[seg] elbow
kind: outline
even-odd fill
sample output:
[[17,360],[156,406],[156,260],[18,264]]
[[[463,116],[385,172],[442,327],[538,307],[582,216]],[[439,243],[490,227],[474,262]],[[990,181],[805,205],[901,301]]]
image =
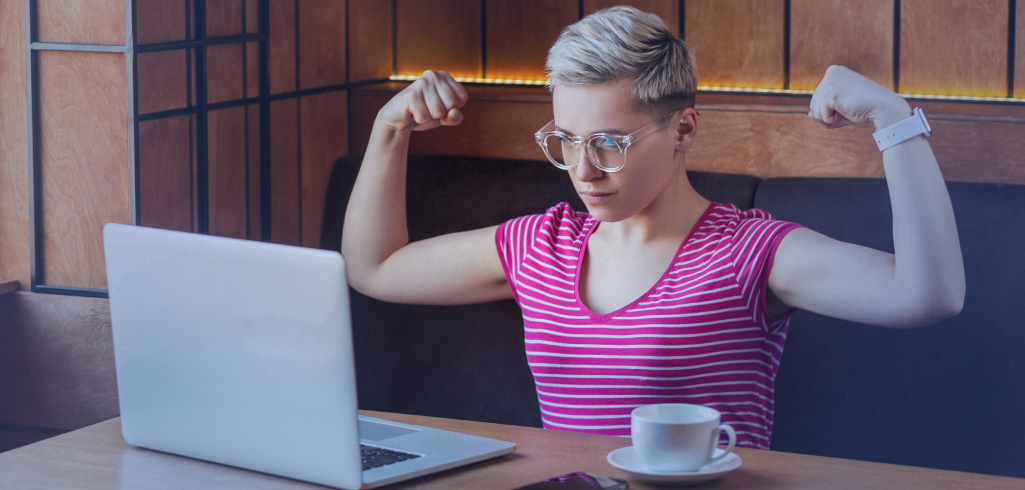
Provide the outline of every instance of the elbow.
[[918,301],[910,301],[909,304],[916,305],[908,309],[909,313],[905,319],[897,325],[893,325],[894,328],[910,329],[928,326],[956,316],[961,313],[964,305],[965,290],[963,282],[958,286],[945,288],[939,290],[935,290],[926,295],[922,295]]

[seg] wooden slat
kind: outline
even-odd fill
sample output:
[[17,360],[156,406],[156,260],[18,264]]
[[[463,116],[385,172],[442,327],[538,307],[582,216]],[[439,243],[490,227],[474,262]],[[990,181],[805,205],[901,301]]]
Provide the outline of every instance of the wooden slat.
[[151,227],[182,231],[191,231],[193,226],[192,219],[192,183],[189,132],[189,115],[142,122],[139,125],[139,168],[141,225]]
[[242,43],[213,45],[207,48],[207,95],[209,103],[240,99],[244,92],[243,82]]
[[235,107],[210,112],[208,116],[209,141],[208,145],[209,157],[209,230],[211,235],[239,238],[247,238],[246,169],[246,138],[245,126],[246,116],[244,107]]
[[186,50],[171,50],[146,53],[140,53],[137,57],[137,62],[136,66],[138,79],[138,109],[140,114],[180,108],[187,106],[188,87]]
[[199,232],[199,224],[200,220],[199,211],[199,170],[198,165],[199,157],[199,145],[195,143],[198,137],[197,115],[190,115],[189,118],[191,122],[192,152],[192,192],[193,198],[192,203],[193,217],[192,215],[193,228],[192,232]]
[[[797,99],[796,105],[790,105],[795,99],[701,96],[698,105],[702,113],[697,140],[684,159],[689,170],[750,174],[764,178],[791,176],[826,177],[883,177],[882,159],[871,138],[872,129],[845,128],[828,132],[806,116],[807,99]],[[540,160],[544,158],[532,137],[533,133],[551,118],[551,108],[543,89],[509,89],[494,87],[468,87],[470,100],[464,108],[466,123],[456,128],[442,128],[412,135],[410,153]],[[953,114],[942,110],[970,110],[968,105],[923,103],[933,125],[934,136],[930,141],[946,180],[1014,184],[1025,184],[1025,168],[1019,155],[1025,154],[1025,113],[1009,114],[1001,113]],[[364,153],[376,113],[405,84],[394,83],[354,89],[350,101],[351,153]],[[744,104],[749,99],[774,102],[770,105]],[[983,110],[995,107],[979,105]]]
[[24,2],[0,2],[0,277],[18,279],[23,290],[30,288],[30,270],[28,172],[27,115],[25,64]]
[[[125,5],[124,0],[36,0],[38,15],[38,40],[44,42],[92,44],[124,45],[126,38]],[[18,0],[3,0],[7,2]]]
[[539,80],[545,80],[544,67],[549,48],[556,40],[561,30],[579,19],[579,3],[575,0],[493,0],[488,2],[486,15],[487,19],[487,63],[485,75],[489,78]]
[[207,37],[213,37],[235,35],[244,33],[244,20],[242,17],[242,8],[243,0],[206,0],[206,31]]
[[961,0],[902,0],[901,5],[900,75],[899,88],[901,93],[1002,97],[1007,95],[1008,0],[980,0],[968,2]]
[[43,222],[43,257],[44,283],[48,285],[106,289],[101,229],[105,223],[129,223],[129,174],[128,163],[126,73],[124,54],[55,52],[40,52],[39,71]]
[[294,0],[270,0],[270,13],[268,70],[270,85],[270,90],[272,94],[292,91],[296,90],[296,59],[295,4]]
[[481,13],[479,1],[435,0],[428,2],[417,0],[397,0],[397,73],[403,75],[419,75],[427,69],[446,71],[457,77],[482,77],[482,50],[480,26]]
[[249,225],[249,239],[261,240],[261,174],[260,145],[260,114],[258,105],[251,105],[246,108],[247,113],[248,149],[248,181]]
[[0,331],[0,386],[5,387],[0,402],[0,424],[5,424],[73,430],[108,419],[119,414],[108,300],[33,293],[22,291],[0,296],[0,317],[3,321]]
[[337,160],[348,153],[347,108],[347,91],[336,91],[302,98],[301,103],[301,134],[302,146],[301,150],[302,206],[302,246],[320,248],[322,224],[328,184],[333,167]]
[[[471,98],[463,108],[464,122],[460,126],[439,128],[425,132],[416,132],[411,136],[410,154],[428,154],[459,155],[540,160],[545,158],[532,135],[553,117],[550,97],[545,89],[517,89],[477,87],[466,87]],[[352,153],[365,153],[373,121],[381,107],[406,84],[393,83],[382,86],[355,89],[351,98],[349,127]]]
[[894,0],[862,0],[853,2],[842,0],[791,0],[791,25],[790,88],[798,90],[813,90],[821,79],[828,67],[835,64],[845,66],[893,90],[893,50]]
[[19,281],[16,279],[2,279],[0,282],[0,295],[10,293],[19,290]]
[[259,49],[258,42],[249,42],[246,47],[246,68],[247,72],[246,81],[246,97],[259,97],[259,71],[260,67],[259,60]]
[[1017,98],[1025,98],[1025,0],[1016,0],[1015,43],[1014,72],[1013,96]]
[[698,85],[707,86],[736,87],[783,88],[784,80],[783,49],[784,0],[687,0],[685,7],[685,39],[695,50],[698,68]]
[[345,2],[334,0],[305,0],[299,3],[299,81],[300,89],[315,88],[346,83],[346,24]]
[[298,101],[294,98],[271,102],[271,237],[273,242],[292,245],[301,245],[301,223],[299,143]]
[[259,9],[258,0],[245,0],[246,4],[246,33],[258,33],[259,29]]
[[136,2],[136,27],[137,33],[136,38],[139,45],[167,42],[186,40],[186,1],[178,0],[148,0]]
[[679,0],[584,0],[584,14],[588,15],[598,10],[620,5],[633,6],[645,12],[653,13],[659,16],[671,31],[675,34],[679,34],[679,8],[680,4]]
[[349,50],[350,78],[352,82],[386,78],[391,75],[393,62],[392,13],[392,0],[363,0],[349,2]]

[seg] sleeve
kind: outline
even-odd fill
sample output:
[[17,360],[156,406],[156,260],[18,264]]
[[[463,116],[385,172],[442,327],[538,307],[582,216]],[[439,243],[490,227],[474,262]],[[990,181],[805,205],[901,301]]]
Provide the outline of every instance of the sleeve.
[[551,217],[553,212],[558,206],[551,208],[545,215],[529,215],[513,219],[500,224],[495,233],[495,243],[505,276],[517,302],[519,302],[519,296],[517,288],[517,278],[520,268],[545,221]]
[[767,312],[767,303],[768,279],[777,247],[787,233],[803,226],[796,223],[775,220],[766,212],[754,209],[741,213],[731,240],[731,257],[736,278],[749,311],[756,322],[760,323],[767,332],[774,332],[787,323],[791,316],[798,310],[793,309],[781,315],[773,317]]

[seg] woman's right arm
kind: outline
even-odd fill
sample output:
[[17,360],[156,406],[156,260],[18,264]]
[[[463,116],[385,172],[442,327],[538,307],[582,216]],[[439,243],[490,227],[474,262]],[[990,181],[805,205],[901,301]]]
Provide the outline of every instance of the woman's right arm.
[[381,110],[376,118],[366,153],[347,207],[342,237],[342,253],[345,260],[349,284],[363,294],[388,302],[427,304],[465,304],[512,298],[495,245],[495,227],[450,234],[410,243],[406,221],[406,166],[410,133],[462,123],[460,109],[469,98],[462,86],[446,73],[426,71],[424,75],[390,100]]

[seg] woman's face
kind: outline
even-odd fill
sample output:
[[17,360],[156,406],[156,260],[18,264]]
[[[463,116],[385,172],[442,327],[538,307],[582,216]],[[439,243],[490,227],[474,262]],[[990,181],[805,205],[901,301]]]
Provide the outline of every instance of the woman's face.
[[[568,171],[576,190],[593,216],[600,221],[617,222],[634,216],[646,209],[674,178],[677,167],[675,156],[677,145],[676,137],[678,121],[673,119],[674,123],[631,144],[626,153],[625,165],[618,172],[605,172],[594,166],[586,152],[578,152],[580,159],[575,167]],[[573,136],[588,136],[599,132],[626,136],[649,124],[663,115],[653,115],[635,106],[630,97],[631,86],[623,81],[597,85],[575,86],[555,86],[553,94],[553,103],[556,129]],[[641,135],[661,124],[657,124],[637,135]]]

